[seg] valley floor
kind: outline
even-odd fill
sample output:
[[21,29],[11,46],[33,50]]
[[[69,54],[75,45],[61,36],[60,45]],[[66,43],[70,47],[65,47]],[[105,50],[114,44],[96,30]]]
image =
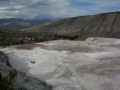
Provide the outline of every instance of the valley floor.
[[32,76],[38,79],[45,81],[51,85],[53,86],[54,90],[120,90],[120,39],[108,38],[99,38],[95,37],[97,38],[89,38],[85,41],[79,41],[61,40],[51,41],[40,43],[22,45],[14,46],[6,48],[1,50],[8,54],[9,58],[10,58],[10,62],[12,66],[21,71],[23,71]]

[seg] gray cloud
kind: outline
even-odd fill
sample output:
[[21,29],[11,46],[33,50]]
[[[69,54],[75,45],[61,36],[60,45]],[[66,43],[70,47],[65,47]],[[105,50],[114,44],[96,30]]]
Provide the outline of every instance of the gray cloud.
[[82,7],[84,5],[77,7],[75,6],[77,5],[73,5],[71,1],[73,0],[0,0],[0,18],[27,18],[31,19],[32,18],[48,18],[46,17],[58,18],[69,17],[81,15],[93,14],[108,11],[104,8],[106,7],[110,8],[108,7],[118,5],[120,4],[120,0],[75,0],[73,1],[92,3],[95,5],[91,8],[87,7],[89,8],[86,9]]
[[70,15],[68,14],[70,6],[69,1],[67,0],[3,0],[5,1],[0,1],[0,13],[3,14],[0,17],[1,19],[3,16],[4,15],[6,15],[3,17],[9,17],[13,15],[14,18],[14,16],[18,17],[18,15],[21,19],[23,17],[34,18],[39,16],[40,17],[46,15],[44,16],[49,15],[52,17],[57,17],[55,18],[60,17],[66,16]]

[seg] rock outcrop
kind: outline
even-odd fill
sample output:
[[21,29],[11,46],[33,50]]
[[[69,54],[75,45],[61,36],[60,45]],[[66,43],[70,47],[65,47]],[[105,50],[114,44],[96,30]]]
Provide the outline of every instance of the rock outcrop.
[[20,70],[32,75],[33,76],[38,79],[41,80],[41,79],[53,86],[53,90],[120,90],[120,39],[110,38],[93,38],[91,37],[85,41],[81,41],[61,40],[51,41],[33,44],[14,46],[4,50],[8,55],[9,56],[11,65]]
[[9,57],[8,59],[7,55],[2,52],[0,52],[0,90],[52,90],[52,87],[46,83],[40,80],[38,80],[34,78],[27,75],[26,74],[16,70],[17,69],[12,68],[9,62]]

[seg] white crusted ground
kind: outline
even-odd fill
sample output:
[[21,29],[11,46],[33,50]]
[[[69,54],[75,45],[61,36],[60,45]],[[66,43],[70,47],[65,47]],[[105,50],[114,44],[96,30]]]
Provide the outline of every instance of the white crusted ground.
[[8,55],[10,57],[10,61],[13,66],[19,70],[21,70],[41,80],[41,79],[47,82],[53,86],[55,90],[120,90],[120,39],[116,39],[110,38],[112,39],[106,38],[90,38],[85,41],[76,41],[62,40],[52,41],[34,44],[30,45],[26,45],[16,46],[8,48],[3,49]]

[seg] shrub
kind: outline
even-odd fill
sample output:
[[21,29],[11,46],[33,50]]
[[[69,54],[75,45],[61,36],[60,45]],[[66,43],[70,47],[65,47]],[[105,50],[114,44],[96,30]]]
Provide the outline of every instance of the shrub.
[[17,71],[14,69],[9,72],[9,77],[10,81],[14,79],[17,75]]

